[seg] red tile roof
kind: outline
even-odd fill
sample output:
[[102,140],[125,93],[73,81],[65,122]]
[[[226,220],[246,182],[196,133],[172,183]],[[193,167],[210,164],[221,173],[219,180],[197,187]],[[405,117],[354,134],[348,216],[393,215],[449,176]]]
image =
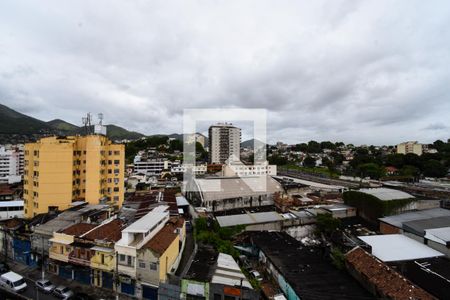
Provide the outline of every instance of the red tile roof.
[[97,225],[86,223],[78,223],[73,225],[63,230],[62,229],[62,233],[69,235],[77,236],[81,236],[83,234],[96,227]]
[[88,233],[83,237],[86,239],[94,241],[95,240],[103,240],[111,242],[116,242],[121,239],[121,231],[123,227],[123,223],[120,219],[116,219],[112,221],[105,224],[101,225]]
[[147,248],[161,255],[163,254],[176,238],[179,234],[175,230],[180,227],[178,225],[180,221],[175,219],[177,218],[173,218],[168,221],[164,227],[149,241],[143,247]]
[[434,297],[408,280],[391,268],[361,248],[357,247],[350,251],[345,255],[347,263],[360,274],[362,274],[363,280],[368,281],[371,285],[375,286],[378,292],[382,294],[382,296],[390,299],[403,300],[408,300],[415,299],[419,300],[431,299],[435,299]]

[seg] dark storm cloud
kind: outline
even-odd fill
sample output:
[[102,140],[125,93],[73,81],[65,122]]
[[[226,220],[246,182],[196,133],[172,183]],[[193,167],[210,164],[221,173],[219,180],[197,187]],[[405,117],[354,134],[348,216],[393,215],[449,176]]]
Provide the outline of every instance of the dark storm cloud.
[[347,142],[372,144],[393,143],[411,139],[429,142],[438,138],[447,138],[445,130],[431,130],[430,126],[449,123],[450,115],[449,87],[450,77],[450,6],[445,0],[426,3],[422,1],[288,1],[275,4],[271,1],[132,1],[79,1],[68,3],[57,1],[42,1],[35,3],[16,1],[2,1],[0,8],[0,102],[41,119],[62,118],[77,124],[86,112],[104,112],[106,121],[149,134],[181,132],[183,108],[266,108],[269,112],[268,128],[270,141],[342,140]]

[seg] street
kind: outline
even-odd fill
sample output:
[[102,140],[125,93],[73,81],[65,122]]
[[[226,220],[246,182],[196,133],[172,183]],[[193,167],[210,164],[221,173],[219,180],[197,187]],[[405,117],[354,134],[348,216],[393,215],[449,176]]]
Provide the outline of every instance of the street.
[[39,300],[56,300],[59,298],[52,296],[54,295],[44,293],[40,291],[38,292],[34,281],[28,278],[25,278],[25,282],[26,281],[28,286],[26,290],[22,295],[29,298]]

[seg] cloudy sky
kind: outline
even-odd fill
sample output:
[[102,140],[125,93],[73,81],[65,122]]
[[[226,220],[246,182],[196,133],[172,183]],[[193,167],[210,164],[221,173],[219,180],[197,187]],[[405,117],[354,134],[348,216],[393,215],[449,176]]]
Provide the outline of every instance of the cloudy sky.
[[59,118],[78,124],[86,112],[104,112],[106,123],[112,123],[147,134],[181,132],[183,111],[187,108],[263,108],[268,110],[268,141],[280,140],[291,143],[312,140],[328,140],[359,144],[392,144],[406,140],[430,141],[450,138],[450,5],[448,1],[316,1],[110,1],[39,1],[1,0],[0,5],[0,102],[22,112],[44,120]]

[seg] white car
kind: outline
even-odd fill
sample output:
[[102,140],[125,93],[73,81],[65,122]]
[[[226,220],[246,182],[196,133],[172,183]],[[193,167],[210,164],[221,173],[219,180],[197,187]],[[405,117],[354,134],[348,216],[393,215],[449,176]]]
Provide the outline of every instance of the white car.
[[27,285],[23,277],[15,272],[10,271],[6,273],[5,273],[0,276],[0,285],[4,287],[17,293],[23,292],[27,287]]
[[37,280],[35,284],[37,288],[41,290],[46,293],[51,293],[55,288],[55,287],[49,280],[45,279],[39,279],[41,280]]
[[67,299],[71,298],[74,294],[72,290],[71,290],[67,287],[61,285],[61,286],[56,287],[53,291],[52,294],[58,298],[66,300]]

